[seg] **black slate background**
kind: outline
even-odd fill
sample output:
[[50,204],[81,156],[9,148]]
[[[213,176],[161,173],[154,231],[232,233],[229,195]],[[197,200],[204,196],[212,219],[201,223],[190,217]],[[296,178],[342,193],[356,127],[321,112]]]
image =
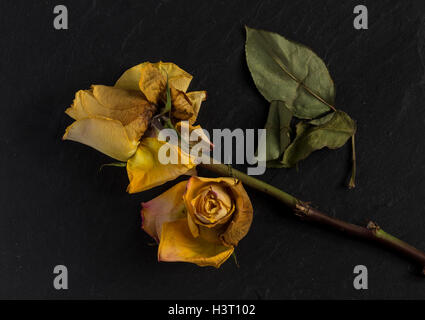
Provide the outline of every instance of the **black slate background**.
[[[351,191],[344,187],[350,170],[350,149],[348,145],[338,151],[319,151],[301,164],[300,170],[269,170],[261,179],[315,204],[331,215],[360,224],[372,219],[384,229],[425,250],[425,179],[424,109],[425,3],[421,1],[119,1],[0,1],[0,40],[0,298],[118,298],[183,299],[237,298],[262,299],[318,299],[425,298],[425,279],[418,276],[414,264],[378,247],[299,221],[277,202],[254,191],[250,192],[255,210],[255,219],[251,231],[237,249],[240,269],[230,260],[218,270],[179,263],[158,263],[152,240],[140,229],[139,202],[148,200],[166,190],[172,183],[135,195],[126,194],[127,177],[123,169],[109,168],[98,174],[99,165],[110,161],[107,157],[83,145],[61,141],[62,134],[71,121],[63,112],[72,101],[75,92],[92,84],[112,84],[125,69],[143,61],[171,60],[195,76],[190,88],[208,90],[208,101],[204,104],[199,121],[204,128],[261,128],[265,122],[268,105],[256,90],[248,72],[244,55],[244,25],[274,31],[311,47],[326,63],[337,86],[337,105],[358,121],[358,187]],[[58,31],[53,28],[53,6],[64,3],[69,9],[69,31]],[[53,290],[53,266],[64,263],[69,269],[69,291]],[[353,267],[359,264],[367,265],[369,272],[369,290],[357,291],[353,288]],[[353,7],[365,3],[369,10],[369,30],[353,29]]]

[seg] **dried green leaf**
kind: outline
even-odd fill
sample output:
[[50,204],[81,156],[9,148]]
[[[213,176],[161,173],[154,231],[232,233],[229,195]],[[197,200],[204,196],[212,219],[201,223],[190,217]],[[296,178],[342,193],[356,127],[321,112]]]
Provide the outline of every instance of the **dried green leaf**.
[[267,162],[267,168],[272,168],[277,169],[284,168],[285,166],[282,162],[281,158],[276,160],[272,160]]
[[305,46],[288,40],[275,33],[246,27],[247,34],[246,47],[246,55],[248,66],[256,86],[263,96],[269,101],[277,100],[284,101],[293,112],[296,117],[304,119],[313,119],[333,109],[335,97],[335,88],[325,64],[315,53]]
[[352,148],[352,173],[348,184],[348,188],[351,189],[355,188],[356,184],[355,182],[356,176],[356,160],[355,141],[355,135],[353,134],[352,138],[351,136]]
[[291,111],[287,108],[284,102],[280,101],[272,101],[270,105],[269,113],[265,127],[266,131],[266,153],[265,160],[268,161],[279,159],[290,143],[290,123],[293,116]]
[[308,122],[309,124],[317,126],[322,125],[326,123],[330,120],[331,120],[334,115],[334,112],[332,112],[330,113],[325,115],[325,116],[312,120]]
[[329,121],[319,126],[313,126],[305,122],[299,122],[297,125],[297,136],[285,152],[282,163],[284,167],[292,167],[300,161],[306,158],[314,151],[327,147],[331,149],[336,149],[342,147],[347,141],[351,137],[355,134],[356,128],[355,122],[345,113],[337,110]]

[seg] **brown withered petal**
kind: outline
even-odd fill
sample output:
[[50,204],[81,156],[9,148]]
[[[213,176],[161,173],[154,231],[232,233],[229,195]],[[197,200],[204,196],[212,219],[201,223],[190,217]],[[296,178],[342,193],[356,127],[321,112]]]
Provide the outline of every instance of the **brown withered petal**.
[[116,82],[115,86],[123,89],[140,90],[139,82],[142,74],[147,64],[155,68],[163,71],[167,74],[170,85],[174,87],[179,90],[186,92],[193,77],[188,73],[173,63],[160,61],[156,63],[145,62],[135,66],[125,71],[121,77]]
[[149,126],[150,121],[156,110],[155,106],[149,103],[140,91],[128,90],[102,85],[93,85],[91,90],[81,90],[77,92],[73,105],[65,111],[66,113],[76,120],[92,117],[103,117],[119,121],[125,127],[129,140],[139,140]]
[[139,141],[149,126],[150,121],[155,111],[156,107],[148,102],[140,91],[128,90],[107,86],[99,85],[95,85],[89,90],[81,90],[77,92],[72,106],[66,110],[67,114],[76,120],[72,125],[68,127],[63,139],[76,141],[92,147],[120,161],[127,161],[136,151]]
[[149,127],[151,119],[156,110],[156,106],[150,104],[140,92],[141,91],[122,90],[111,87],[101,86],[93,86],[93,95],[101,104],[107,106],[111,110],[116,110],[116,112],[112,115],[119,120],[124,125],[130,140],[139,140],[144,134]]
[[207,96],[207,95],[206,91],[194,91],[192,92],[188,92],[187,95],[188,97],[191,101],[193,107],[194,113],[194,114],[189,120],[190,124],[192,125],[195,123],[201,107],[202,102],[206,100]]
[[108,86],[98,85],[93,85],[90,90],[82,90],[78,91],[71,107],[66,110],[66,113],[76,120],[78,120],[89,117],[100,116],[120,121],[125,126],[135,119],[142,113],[146,111],[155,111],[155,106],[154,106],[148,102],[140,91],[126,90]]
[[171,96],[172,104],[172,114],[174,118],[181,120],[188,120],[192,118],[195,114],[191,99],[182,91],[180,91],[174,88],[175,87],[170,87]]
[[237,246],[239,241],[246,236],[250,228],[253,218],[253,208],[250,199],[243,186],[241,181],[238,181],[235,185],[230,188],[232,192],[236,203],[236,209],[226,231],[221,235],[221,239],[225,245]]
[[161,101],[164,101],[166,98],[166,77],[160,69],[149,63],[142,66],[141,69],[141,75],[139,83],[140,90],[141,90],[148,100],[150,102],[156,105]]
[[150,122],[154,113],[154,109],[145,109],[147,110],[142,111],[137,117],[125,126],[128,135],[130,139],[138,140],[142,137],[149,127],[150,126]]

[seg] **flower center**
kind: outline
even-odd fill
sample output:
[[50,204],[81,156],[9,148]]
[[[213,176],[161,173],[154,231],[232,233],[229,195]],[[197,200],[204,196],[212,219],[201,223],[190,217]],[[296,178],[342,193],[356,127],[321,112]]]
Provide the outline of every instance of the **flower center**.
[[198,219],[202,222],[208,224],[212,224],[217,222],[223,219],[232,213],[233,202],[225,189],[219,185],[210,185],[202,190],[196,199],[195,212]]

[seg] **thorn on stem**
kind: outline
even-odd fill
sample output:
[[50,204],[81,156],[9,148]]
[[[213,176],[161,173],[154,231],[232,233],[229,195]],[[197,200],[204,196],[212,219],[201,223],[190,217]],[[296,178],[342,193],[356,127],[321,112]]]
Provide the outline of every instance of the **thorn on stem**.
[[368,229],[372,231],[378,231],[380,228],[375,222],[371,221],[369,221],[367,225],[367,229]]

